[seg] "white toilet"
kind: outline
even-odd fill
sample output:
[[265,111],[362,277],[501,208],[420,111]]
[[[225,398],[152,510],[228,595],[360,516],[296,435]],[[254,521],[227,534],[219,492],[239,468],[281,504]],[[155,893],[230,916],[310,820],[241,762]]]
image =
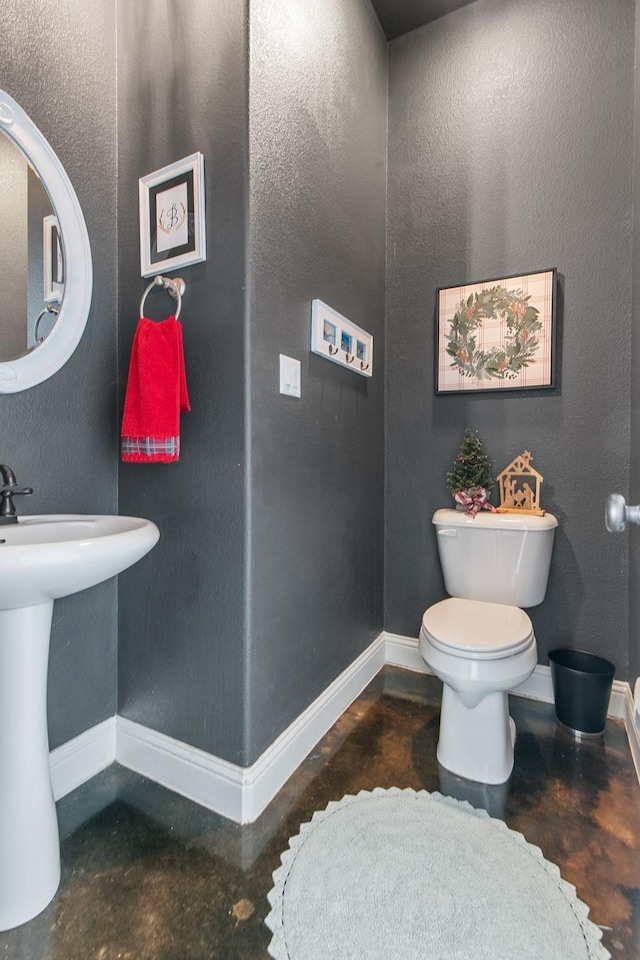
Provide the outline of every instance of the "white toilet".
[[537,664],[537,645],[530,619],[520,607],[533,607],[544,600],[557,519],[551,515],[539,516],[480,512],[474,518],[456,510],[440,509],[433,516],[445,585],[450,597],[428,608],[423,617],[419,641],[420,653],[433,673],[443,681],[443,690],[437,758],[441,765],[454,774],[490,785],[506,782],[513,768],[515,726],[508,712],[508,691],[527,680]]

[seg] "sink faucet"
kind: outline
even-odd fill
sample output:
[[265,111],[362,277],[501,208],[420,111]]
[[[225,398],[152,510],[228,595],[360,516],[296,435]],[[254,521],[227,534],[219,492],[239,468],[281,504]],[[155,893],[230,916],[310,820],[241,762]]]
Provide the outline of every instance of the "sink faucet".
[[18,487],[14,471],[4,464],[0,464],[0,475],[2,479],[2,487],[0,487],[0,525],[19,522],[13,500],[13,495],[29,495],[33,493],[33,489],[29,487]]

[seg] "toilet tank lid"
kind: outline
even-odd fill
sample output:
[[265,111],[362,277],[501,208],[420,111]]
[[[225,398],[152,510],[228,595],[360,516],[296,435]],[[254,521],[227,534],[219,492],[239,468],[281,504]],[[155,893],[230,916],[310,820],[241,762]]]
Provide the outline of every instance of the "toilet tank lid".
[[433,516],[432,522],[437,525],[461,527],[471,525],[482,528],[539,531],[549,530],[558,526],[557,518],[548,512],[543,516],[538,516],[527,514],[503,513],[495,513],[485,510],[479,511],[475,517],[454,509],[438,509]]

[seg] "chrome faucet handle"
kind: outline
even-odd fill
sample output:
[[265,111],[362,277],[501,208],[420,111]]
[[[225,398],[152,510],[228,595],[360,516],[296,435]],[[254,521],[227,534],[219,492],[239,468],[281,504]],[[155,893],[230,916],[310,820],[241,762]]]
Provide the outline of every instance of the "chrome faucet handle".
[[612,494],[607,497],[605,509],[605,524],[608,531],[614,533],[619,533],[625,531],[627,523],[631,523],[640,524],[640,505],[631,506],[627,506],[625,499],[621,494]]
[[26,487],[19,487],[12,485],[0,487],[0,524],[17,523],[18,519],[13,498],[16,495],[29,495],[33,493],[32,488]]
[[2,486],[0,486],[0,524],[18,523],[15,506],[13,502],[13,496],[18,495],[29,495],[33,493],[33,489],[29,487],[19,487],[13,470],[5,464],[0,464],[0,476],[2,479]]

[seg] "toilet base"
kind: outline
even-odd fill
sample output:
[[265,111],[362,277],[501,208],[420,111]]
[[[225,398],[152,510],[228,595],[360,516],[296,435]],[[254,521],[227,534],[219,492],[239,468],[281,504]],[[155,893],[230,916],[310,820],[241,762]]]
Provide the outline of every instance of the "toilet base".
[[474,708],[466,707],[459,695],[444,681],[443,688],[437,759],[442,766],[452,773],[470,780],[488,784],[500,784],[505,782],[512,772],[514,760],[515,725],[508,711],[508,695],[505,690],[487,694]]

